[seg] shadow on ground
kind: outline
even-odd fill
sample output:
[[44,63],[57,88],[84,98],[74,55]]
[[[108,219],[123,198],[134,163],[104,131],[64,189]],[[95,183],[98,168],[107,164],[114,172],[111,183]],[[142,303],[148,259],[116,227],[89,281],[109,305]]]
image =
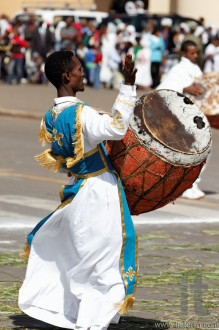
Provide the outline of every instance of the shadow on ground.
[[[146,329],[151,330],[164,329],[168,329],[169,327],[167,323],[161,322],[157,320],[140,318],[134,317],[121,317],[119,324],[115,325],[111,324],[108,329],[110,330],[117,329],[126,329],[135,330]],[[21,329],[25,330],[30,329],[49,329],[53,330],[57,329],[61,329],[62,328],[55,327],[43,322],[37,320],[32,318],[25,315],[13,315],[15,316],[10,316],[11,321],[13,322],[14,328],[11,329]]]

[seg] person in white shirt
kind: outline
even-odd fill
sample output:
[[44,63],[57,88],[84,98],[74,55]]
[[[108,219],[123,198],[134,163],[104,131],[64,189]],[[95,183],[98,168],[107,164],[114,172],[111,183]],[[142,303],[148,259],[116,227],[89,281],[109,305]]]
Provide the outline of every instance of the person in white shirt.
[[[202,76],[202,71],[196,63],[198,56],[198,47],[192,40],[188,40],[183,42],[181,48],[181,54],[182,56],[180,62],[173,67],[171,69],[161,82],[156,89],[168,89],[177,91],[177,92],[185,94],[188,93],[195,96],[201,95],[205,91],[196,83],[196,79]],[[193,199],[197,199],[204,198],[205,194],[198,186],[197,182],[199,182],[201,178],[198,178],[191,188],[185,191],[182,196],[184,198]]]
[[203,69],[203,72],[206,73],[216,71],[214,67],[214,58],[217,52],[218,40],[215,36],[208,45],[205,50],[204,57],[205,55],[205,61]]
[[120,140],[125,136],[135,104],[136,94],[135,77],[136,71],[131,55],[127,54],[123,67],[124,81],[121,85],[119,93],[112,110],[113,118],[107,114],[101,115],[94,109],[78,99],[76,93],[85,89],[83,81],[84,75],[80,62],[71,51],[61,51],[52,53],[47,59],[45,65],[45,72],[48,79],[57,89],[57,97],[54,105],[46,114],[41,124],[40,141],[49,143],[50,147],[37,157],[39,164],[55,171],[63,170],[68,172],[71,176],[69,184],[62,187],[60,194],[62,203],[55,211],[41,221],[27,237],[30,247],[30,253],[25,280],[19,292],[19,307],[27,314],[35,318],[62,328],[86,330],[106,330],[111,322],[119,323],[120,314],[125,312],[126,308],[133,305],[137,279],[137,239],[120,179],[111,164],[102,142],[106,140]]

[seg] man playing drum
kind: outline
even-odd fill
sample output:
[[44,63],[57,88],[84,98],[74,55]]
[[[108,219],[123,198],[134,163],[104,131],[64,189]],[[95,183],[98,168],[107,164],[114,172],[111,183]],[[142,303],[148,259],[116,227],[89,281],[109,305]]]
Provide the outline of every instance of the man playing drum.
[[[204,91],[200,86],[196,84],[195,80],[203,75],[202,71],[196,63],[198,56],[198,47],[192,40],[188,40],[183,42],[181,48],[181,54],[182,56],[180,62],[174,66],[164,78],[161,83],[156,89],[171,89],[184,94],[188,93],[195,96],[201,95]],[[204,192],[199,188],[197,184],[201,178],[197,179],[192,188],[185,191],[182,196],[183,198],[194,199],[199,199],[205,196]]]
[[27,237],[28,243],[31,247],[25,279],[19,293],[19,307],[27,314],[35,318],[63,328],[86,330],[98,330],[107,329],[111,322],[118,323],[121,313],[125,312],[126,308],[133,305],[137,278],[137,238],[132,221],[121,182],[110,162],[102,141],[107,140],[120,140],[125,136],[135,104],[136,93],[135,78],[136,71],[131,55],[127,54],[123,67],[124,81],[121,85],[119,93],[112,110],[113,118],[106,114],[102,115],[83,102],[76,98],[76,92],[85,90],[83,81],[84,75],[80,63],[71,51],[61,51],[52,53],[47,59],[45,65],[45,72],[48,79],[57,89],[57,97],[54,101],[54,105],[46,114],[41,124],[40,139],[42,143],[48,142],[50,147],[36,157],[41,165],[56,172],[60,170],[65,171],[71,175],[69,184],[62,187],[60,192],[61,204],[55,211],[41,221]]

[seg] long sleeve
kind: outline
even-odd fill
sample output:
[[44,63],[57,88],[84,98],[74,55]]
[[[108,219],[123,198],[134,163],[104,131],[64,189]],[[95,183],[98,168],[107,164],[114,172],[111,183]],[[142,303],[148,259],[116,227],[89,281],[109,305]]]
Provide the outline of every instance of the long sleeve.
[[183,93],[183,89],[189,86],[193,83],[194,83],[196,79],[202,75],[202,72],[198,66],[198,65],[192,63],[191,61],[186,58],[182,57],[181,61],[172,68],[169,72],[164,78],[161,83],[156,89],[171,89],[176,91],[180,93]]
[[[129,86],[122,83],[120,87],[120,90],[112,109],[113,117],[106,114],[101,115],[95,110],[88,106],[84,106],[82,113],[82,130],[84,138],[85,145],[85,152],[89,151],[89,147],[94,148],[101,142],[105,140],[118,140],[122,139],[125,135],[128,128],[131,115],[134,109],[136,97],[136,86]],[[88,148],[86,148],[87,144]]]

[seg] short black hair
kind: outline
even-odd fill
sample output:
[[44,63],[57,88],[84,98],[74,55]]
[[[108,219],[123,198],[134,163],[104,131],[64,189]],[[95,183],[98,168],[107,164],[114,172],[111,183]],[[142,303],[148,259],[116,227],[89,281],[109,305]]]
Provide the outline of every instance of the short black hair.
[[187,40],[183,42],[181,46],[181,52],[187,52],[189,47],[197,47],[197,45],[194,41],[190,40]]
[[45,62],[45,74],[48,80],[57,88],[61,87],[62,81],[62,74],[64,73],[72,70],[74,66],[72,62],[72,57],[76,56],[74,55],[76,54],[72,51],[65,50],[61,51],[58,51],[54,52],[48,56]]

